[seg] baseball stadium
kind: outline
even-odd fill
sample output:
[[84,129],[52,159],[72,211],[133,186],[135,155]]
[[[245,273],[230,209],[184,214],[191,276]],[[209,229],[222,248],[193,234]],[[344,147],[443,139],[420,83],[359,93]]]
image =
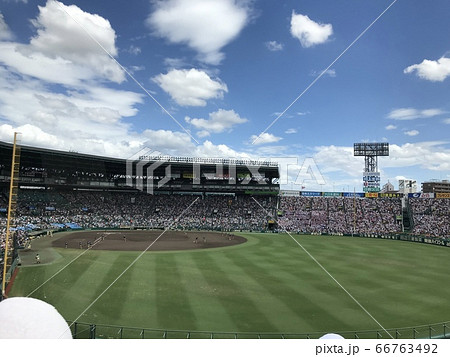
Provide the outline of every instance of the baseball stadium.
[[16,145],[0,142],[0,197],[2,298],[29,297],[44,301],[55,307],[68,324],[73,338],[122,338],[126,339],[155,338],[294,338],[299,339],[318,338],[328,333],[336,333],[346,338],[449,338],[450,321],[448,273],[450,269],[450,195],[444,192],[426,194],[290,191],[281,190],[279,168],[276,162],[180,157],[154,157],[144,155],[128,160]]

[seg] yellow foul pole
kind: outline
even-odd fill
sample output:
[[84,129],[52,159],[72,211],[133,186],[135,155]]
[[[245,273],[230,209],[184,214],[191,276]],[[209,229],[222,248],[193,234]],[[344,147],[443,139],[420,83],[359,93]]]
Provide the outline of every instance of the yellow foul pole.
[[353,214],[354,218],[353,227],[353,234],[357,233],[356,232],[356,194],[355,189],[354,187],[353,203],[353,207],[354,211]]
[[14,216],[17,200],[17,196],[19,173],[19,164],[20,152],[17,147],[18,132],[14,132],[14,140],[11,171],[10,186],[8,206],[7,221],[6,234],[4,256],[3,268],[2,285],[2,295],[6,298],[6,277],[8,266],[9,259],[10,233],[11,223]]

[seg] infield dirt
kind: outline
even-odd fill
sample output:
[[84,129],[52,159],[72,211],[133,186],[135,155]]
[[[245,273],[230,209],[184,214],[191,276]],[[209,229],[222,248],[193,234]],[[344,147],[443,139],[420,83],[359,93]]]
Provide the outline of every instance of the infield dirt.
[[52,241],[52,247],[65,248],[87,249],[88,245],[95,250],[134,251],[143,251],[156,240],[158,240],[147,250],[154,251],[192,250],[199,249],[204,249],[231,246],[241,244],[247,241],[244,237],[234,235],[229,233],[213,232],[157,231],[82,231],[67,234],[58,239]]

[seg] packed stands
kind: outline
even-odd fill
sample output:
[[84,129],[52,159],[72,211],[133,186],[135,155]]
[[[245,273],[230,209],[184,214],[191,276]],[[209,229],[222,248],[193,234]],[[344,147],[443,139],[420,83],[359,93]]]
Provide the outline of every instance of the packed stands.
[[413,214],[413,233],[435,236],[437,237],[450,238],[450,199],[417,198],[410,198],[410,202]]
[[383,234],[397,232],[401,231],[400,223],[396,219],[401,213],[401,202],[399,198],[379,198],[375,199],[357,198],[335,197],[316,197],[288,196],[280,198],[280,208],[283,214],[278,221],[280,226],[289,231],[299,232],[336,234],[340,233],[347,234]]
[[[37,192],[33,190],[22,190],[20,195],[16,226],[25,227],[30,224],[41,229],[70,228],[116,228],[125,227],[166,228],[170,226],[174,228],[193,229],[238,230],[256,230],[260,231],[266,228],[268,216],[274,216],[274,209],[276,205],[276,197],[258,197],[258,203],[249,196],[215,195],[150,195],[137,191],[129,192],[85,191]],[[190,209],[183,212],[192,202]],[[178,222],[174,222],[179,217]]]

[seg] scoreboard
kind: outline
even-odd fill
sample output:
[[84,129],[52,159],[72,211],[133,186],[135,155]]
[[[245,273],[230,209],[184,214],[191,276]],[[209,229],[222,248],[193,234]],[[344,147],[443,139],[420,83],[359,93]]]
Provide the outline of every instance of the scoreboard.
[[364,172],[363,175],[363,191],[366,192],[380,192],[380,180],[381,182],[380,172]]

